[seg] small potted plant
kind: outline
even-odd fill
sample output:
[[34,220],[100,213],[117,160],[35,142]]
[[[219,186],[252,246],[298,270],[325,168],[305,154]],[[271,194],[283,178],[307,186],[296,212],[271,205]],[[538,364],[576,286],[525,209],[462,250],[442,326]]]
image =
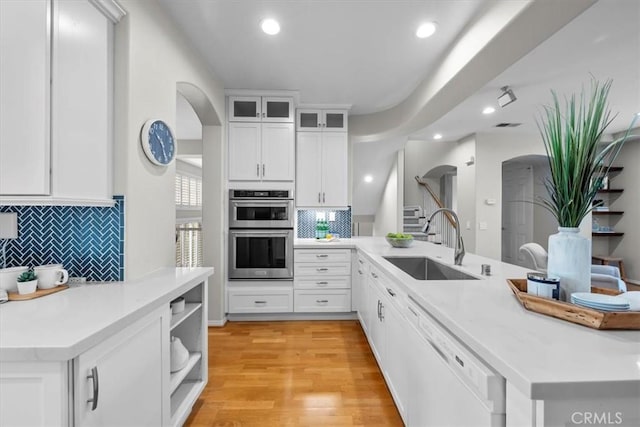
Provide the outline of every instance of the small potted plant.
[[33,269],[29,269],[18,276],[17,281],[18,292],[22,295],[34,293],[37,287],[37,276]]

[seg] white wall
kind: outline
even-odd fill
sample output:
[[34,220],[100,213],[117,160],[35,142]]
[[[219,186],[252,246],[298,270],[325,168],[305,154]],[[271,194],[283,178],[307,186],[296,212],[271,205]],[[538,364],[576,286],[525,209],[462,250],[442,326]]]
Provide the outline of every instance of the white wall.
[[383,236],[390,232],[402,232],[403,185],[404,155],[404,150],[399,150],[386,182],[381,201],[376,213],[373,229],[373,236]]
[[625,143],[614,165],[624,166],[624,170],[616,174],[611,181],[611,188],[623,188],[624,191],[611,206],[614,210],[623,210],[624,214],[615,225],[615,230],[625,232],[624,238],[598,238],[609,240],[613,256],[624,258],[624,264],[627,277],[640,284],[640,228],[639,224],[640,214],[640,167],[640,140],[636,139]]
[[[208,98],[218,116],[218,124],[224,122],[224,90],[222,85],[157,3],[150,0],[120,0],[128,15],[116,26],[115,63],[115,137],[114,188],[116,194],[123,194],[126,200],[125,270],[127,279],[135,279],[159,268],[174,266],[174,231],[175,223],[174,190],[175,164],[165,168],[153,166],[145,157],[139,141],[140,128],[148,118],[161,118],[174,127],[176,122],[176,85],[180,82],[188,82],[198,87]],[[210,264],[217,268],[211,285],[217,290],[210,293],[210,318],[219,318],[219,294],[221,280],[222,262],[219,257]],[[217,137],[211,167],[223,174],[223,146],[222,137]],[[209,187],[216,200],[221,200],[222,187]],[[215,220],[214,228],[222,228]]]

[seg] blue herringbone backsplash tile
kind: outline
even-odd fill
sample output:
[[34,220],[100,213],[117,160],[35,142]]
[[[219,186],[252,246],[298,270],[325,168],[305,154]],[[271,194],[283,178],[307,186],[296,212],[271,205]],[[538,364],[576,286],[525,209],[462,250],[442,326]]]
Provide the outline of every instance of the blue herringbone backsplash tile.
[[7,243],[7,267],[24,265],[32,267],[49,264],[61,263],[72,277],[85,277],[90,281],[115,281],[124,280],[124,196],[113,196],[116,202],[113,207],[49,206],[0,206],[0,212],[18,212],[18,238]]
[[351,238],[351,209],[350,207],[346,210],[326,210],[322,209],[314,210],[310,209],[297,211],[297,238],[315,238],[316,216],[317,212],[324,212],[327,219],[329,218],[329,212],[335,212],[336,216],[334,221],[329,221],[330,233],[338,233],[340,237],[347,238]]

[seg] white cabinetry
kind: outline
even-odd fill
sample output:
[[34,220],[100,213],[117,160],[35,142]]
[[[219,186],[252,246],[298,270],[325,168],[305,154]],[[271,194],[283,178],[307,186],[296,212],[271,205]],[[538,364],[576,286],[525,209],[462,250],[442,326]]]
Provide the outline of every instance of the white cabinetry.
[[16,1],[0,1],[0,181],[0,195],[49,195],[50,139],[49,103],[50,93],[50,23],[51,4],[48,0]]
[[368,262],[360,255],[356,252],[355,256],[356,260],[354,264],[352,291],[352,310],[356,312],[362,326],[366,334],[369,321],[365,321],[365,317],[368,317],[369,310],[367,310],[368,306],[368,298],[369,294],[367,284],[367,279],[370,267]]
[[351,251],[347,249],[294,249],[294,312],[351,312]]
[[254,122],[258,121],[267,122],[282,122],[293,123],[293,99],[288,97],[266,96],[229,96],[228,104],[229,106],[229,121],[234,122]]
[[408,376],[411,372],[407,369],[408,357],[407,348],[406,322],[400,310],[406,297],[398,292],[396,287],[373,266],[370,266],[369,276],[367,280],[368,306],[365,311],[366,331],[373,352],[376,358],[402,418],[406,421],[408,393]]
[[111,164],[112,153],[113,23],[88,0],[36,0],[32,1],[0,1],[0,53],[0,122],[0,203],[31,204],[63,204],[112,205]]
[[327,132],[335,131],[342,132],[347,132],[347,110],[312,109],[297,109],[297,131],[316,131],[321,130]]
[[163,424],[163,397],[162,388],[164,371],[163,366],[163,349],[162,322],[168,315],[168,307],[161,312],[140,321],[97,345],[79,356],[74,364],[74,401],[75,423],[80,426],[133,425],[140,426],[157,426]]
[[244,181],[293,181],[295,174],[294,135],[293,123],[276,123],[230,122],[229,127],[229,180]]
[[250,282],[234,281],[227,286],[227,295],[228,301],[227,308],[227,312],[231,314],[264,313],[285,313],[293,311],[293,289],[290,281],[270,281]]
[[302,207],[346,207],[348,203],[348,136],[346,132],[328,132],[317,131],[313,132],[297,132],[296,201],[296,205]]

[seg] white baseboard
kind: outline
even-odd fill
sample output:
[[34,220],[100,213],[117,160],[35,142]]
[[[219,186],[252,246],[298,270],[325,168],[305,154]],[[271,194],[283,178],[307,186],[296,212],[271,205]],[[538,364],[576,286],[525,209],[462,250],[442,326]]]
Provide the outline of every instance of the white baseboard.
[[348,313],[246,313],[235,313],[237,314],[228,313],[226,318],[230,321],[285,321],[289,320],[293,321],[298,320],[357,320],[358,318],[356,312],[352,312]]
[[207,324],[208,324],[209,327],[222,327],[227,323],[227,319],[226,317],[221,320],[208,320]]

